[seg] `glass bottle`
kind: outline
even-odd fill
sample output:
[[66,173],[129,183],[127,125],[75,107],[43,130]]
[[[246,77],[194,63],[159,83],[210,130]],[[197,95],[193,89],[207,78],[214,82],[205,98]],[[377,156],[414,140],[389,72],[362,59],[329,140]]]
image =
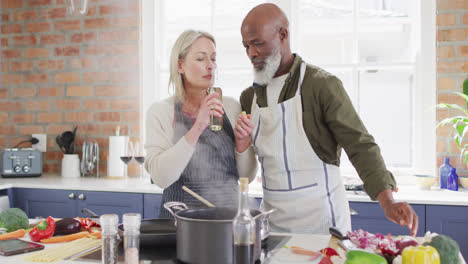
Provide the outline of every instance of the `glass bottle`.
[[[213,115],[211,115],[210,118],[210,124],[209,126],[210,130],[215,131],[219,131],[223,129],[223,120],[222,118],[218,118]],[[207,90],[207,94],[218,93],[219,95],[218,99],[222,101],[222,93],[221,88],[215,87],[209,87]]]
[[448,176],[447,185],[447,189],[450,190],[454,191],[458,191],[458,176],[456,172],[456,168],[452,168],[450,173]]
[[102,264],[116,264],[118,259],[117,246],[119,241],[117,232],[117,228],[119,220],[118,216],[115,214],[105,214],[100,217],[101,232],[102,238]]
[[447,189],[447,184],[448,176],[450,173],[452,168],[453,168],[450,164],[450,160],[447,156],[446,158],[445,156],[444,163],[440,168],[439,170],[440,186],[441,189]]
[[139,239],[141,219],[141,215],[137,213],[128,213],[123,215],[124,240],[125,264],[138,264],[139,260]]
[[238,211],[233,221],[233,264],[254,264],[254,255],[255,233],[255,221],[251,215],[249,207],[248,188],[248,178],[244,177],[239,178],[240,184],[239,206]]

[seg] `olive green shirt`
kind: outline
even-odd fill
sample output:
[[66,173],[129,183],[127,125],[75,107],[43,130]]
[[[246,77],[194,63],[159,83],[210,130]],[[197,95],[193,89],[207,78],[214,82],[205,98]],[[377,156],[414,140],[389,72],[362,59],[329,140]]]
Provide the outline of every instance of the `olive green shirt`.
[[[320,159],[326,163],[339,166],[341,153],[343,147],[364,184],[364,188],[372,200],[376,200],[377,194],[386,189],[396,190],[396,182],[391,172],[387,170],[379,148],[374,139],[368,132],[354,108],[340,80],[335,76],[318,67],[311,65],[307,65],[301,90],[304,129],[312,148]],[[278,104],[295,96],[300,74],[301,57],[295,54],[295,59],[278,99]],[[267,107],[266,85],[255,88],[251,86],[242,92],[240,102],[243,110],[250,114],[254,95],[256,94],[259,107]]]

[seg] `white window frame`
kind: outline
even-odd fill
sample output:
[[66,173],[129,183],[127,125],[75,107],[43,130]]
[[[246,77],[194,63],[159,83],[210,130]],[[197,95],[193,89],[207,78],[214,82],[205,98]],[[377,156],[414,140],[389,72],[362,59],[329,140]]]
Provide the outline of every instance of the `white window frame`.
[[[415,81],[413,139],[413,169],[404,169],[388,168],[397,176],[410,175],[420,173],[435,175],[436,171],[436,132],[435,128],[436,118],[435,110],[436,100],[436,5],[435,0],[420,0],[420,16],[419,21],[421,28],[419,40],[421,44],[420,53],[416,54]],[[162,59],[157,57],[158,41],[156,32],[162,32],[158,27],[162,24],[161,17],[157,15],[156,10],[158,4],[153,0],[142,0],[142,21],[140,49],[141,76],[140,95],[140,119],[142,126],[140,130],[140,137],[145,140],[145,121],[146,113],[150,105],[160,97],[159,91],[156,87],[161,83],[156,73],[160,71],[160,66],[157,62]],[[275,2],[288,3],[282,6],[289,18],[291,10],[297,10],[296,1],[290,1],[280,0]],[[297,36],[292,36],[292,51],[296,50]],[[290,20],[291,27],[297,25],[297,16],[293,16]],[[346,175],[354,173],[345,170]]]

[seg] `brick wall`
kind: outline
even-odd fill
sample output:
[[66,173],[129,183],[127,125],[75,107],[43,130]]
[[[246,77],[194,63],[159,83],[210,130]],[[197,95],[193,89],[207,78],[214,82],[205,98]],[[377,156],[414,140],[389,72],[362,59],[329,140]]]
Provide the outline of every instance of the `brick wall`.
[[[468,77],[468,0],[437,0],[437,99],[438,103],[454,103],[466,105],[462,98],[451,93],[456,91],[462,93],[462,84],[464,79]],[[444,156],[451,156],[451,160],[458,159],[459,149],[452,139],[451,126],[445,126],[437,129],[437,166],[442,165]],[[437,110],[437,122],[447,117],[461,113],[455,111],[441,110]],[[457,162],[452,161],[452,166]]]
[[67,0],[1,0],[1,76],[0,99],[0,149],[12,146],[34,133],[47,133],[47,152],[44,156],[44,172],[59,172],[62,155],[54,141],[57,135],[78,125],[77,149],[81,150],[83,140],[97,140],[101,148],[100,172],[105,175],[107,171],[106,167],[108,136],[113,135],[115,126],[121,126],[121,135],[129,135],[135,139],[139,137],[139,54],[140,0],[88,0],[88,13],[83,16],[73,16],[67,13]]

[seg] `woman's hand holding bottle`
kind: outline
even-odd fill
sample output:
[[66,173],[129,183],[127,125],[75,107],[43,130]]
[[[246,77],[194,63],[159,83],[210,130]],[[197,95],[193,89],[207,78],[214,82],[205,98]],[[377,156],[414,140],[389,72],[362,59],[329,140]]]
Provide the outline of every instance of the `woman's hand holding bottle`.
[[197,142],[199,137],[204,130],[210,125],[210,116],[213,115],[217,118],[222,118],[224,112],[222,102],[218,98],[219,95],[217,93],[213,93],[206,96],[201,105],[199,109],[197,117],[193,126],[186,135],[185,137],[187,141],[190,145],[195,146],[196,142]]

